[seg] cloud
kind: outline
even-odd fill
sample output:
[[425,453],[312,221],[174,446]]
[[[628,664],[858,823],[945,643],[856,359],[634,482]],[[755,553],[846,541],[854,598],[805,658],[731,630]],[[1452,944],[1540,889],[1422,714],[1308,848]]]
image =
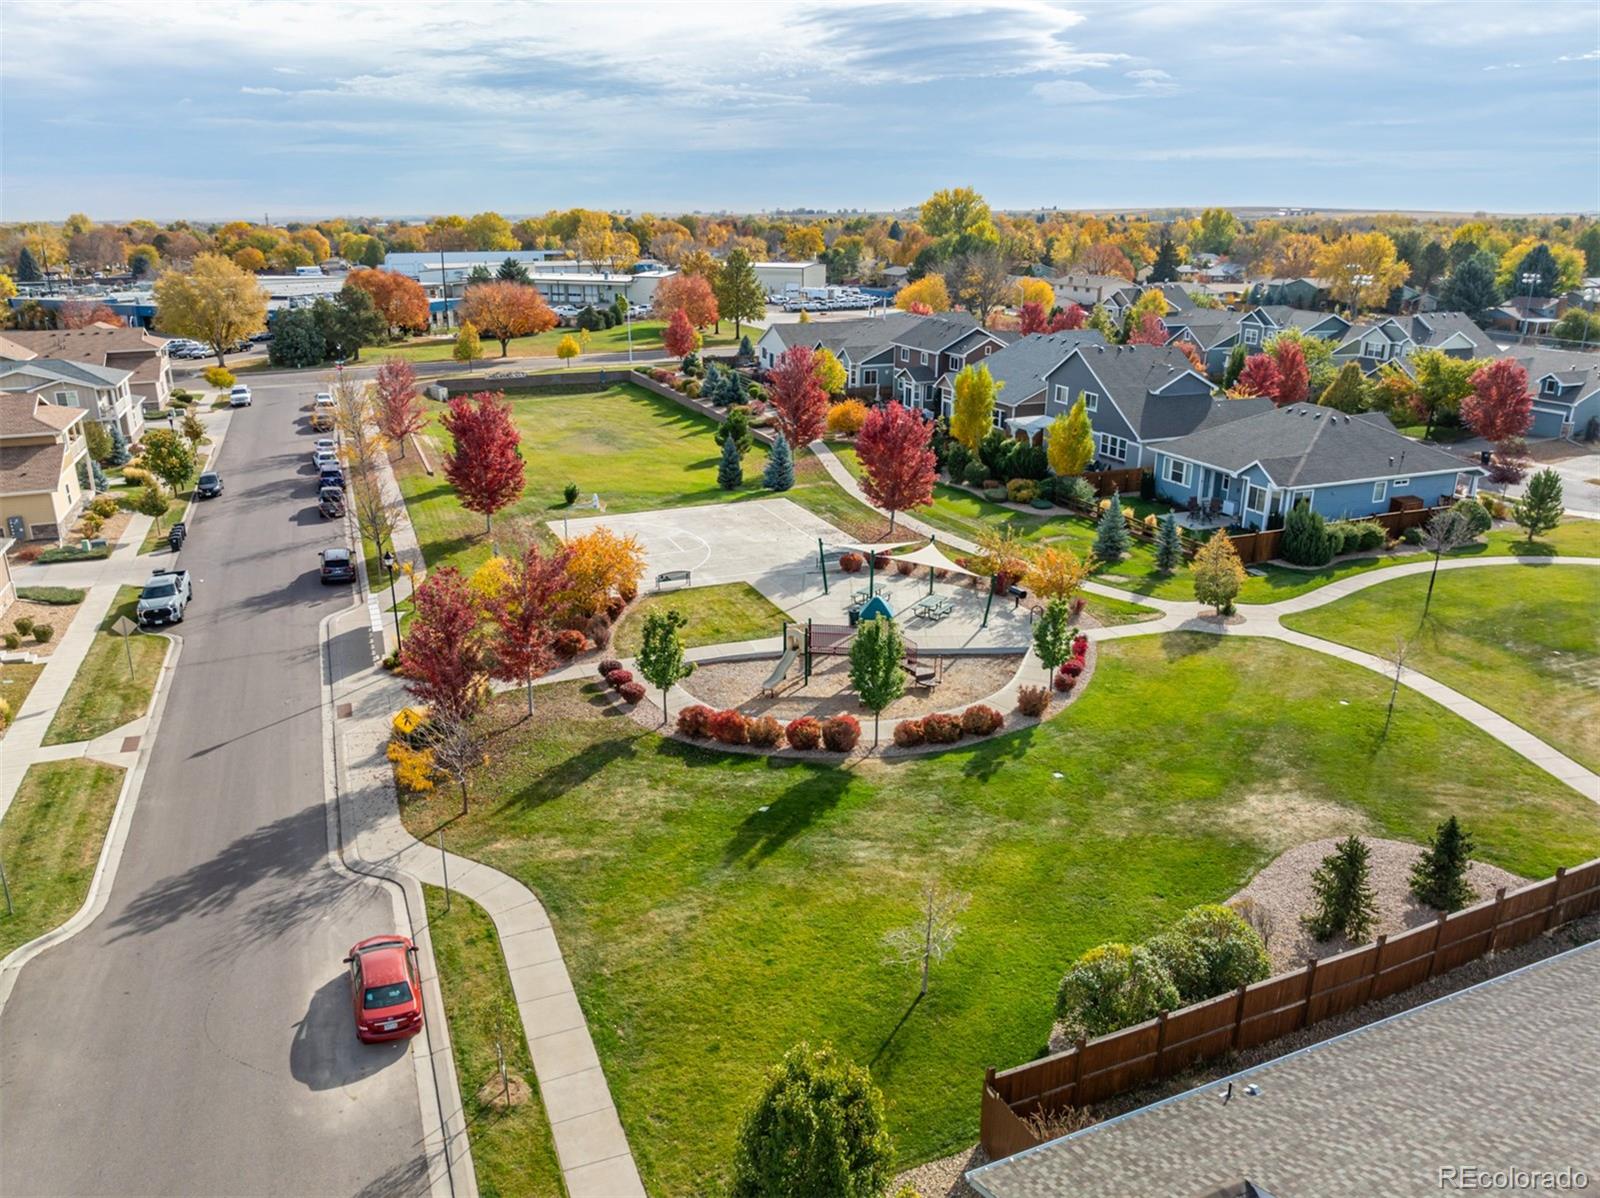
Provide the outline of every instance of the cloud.
[[263,96],[284,96],[290,93],[280,88],[268,86],[241,86],[239,90],[241,94]]
[[1600,59],[1600,49],[1596,49],[1581,54],[1571,55],[1561,55],[1554,60],[1557,62],[1584,61]]

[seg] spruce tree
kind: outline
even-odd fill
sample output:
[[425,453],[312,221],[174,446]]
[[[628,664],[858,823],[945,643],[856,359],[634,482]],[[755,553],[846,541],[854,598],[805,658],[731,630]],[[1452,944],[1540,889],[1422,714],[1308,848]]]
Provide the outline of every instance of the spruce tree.
[[107,459],[107,463],[114,467],[125,465],[131,458],[126,438],[118,424],[113,423],[110,428],[110,433],[112,445],[111,452]]
[[717,475],[718,485],[725,490],[735,490],[743,484],[743,477],[741,456],[736,438],[729,437],[724,439],[722,446],[722,453]]
[[1148,279],[1153,283],[1173,282],[1177,280],[1177,269],[1180,264],[1178,253],[1169,233],[1163,230],[1157,256]]
[[1182,540],[1175,516],[1170,512],[1160,521],[1156,546],[1156,562],[1159,570],[1170,573],[1176,570],[1183,562]]
[[753,359],[755,355],[753,347],[748,334],[741,337],[738,350],[738,356],[743,360]]
[[1234,345],[1229,353],[1225,367],[1222,386],[1226,389],[1231,389],[1237,381],[1243,369],[1249,353],[1243,343]]
[[36,259],[30,248],[25,245],[21,249],[19,256],[16,277],[18,282],[32,283],[42,281],[43,275]]
[[1538,536],[1555,528],[1560,522],[1563,512],[1563,493],[1560,475],[1553,468],[1546,468],[1537,472],[1529,479],[1523,496],[1513,503],[1513,519],[1527,531],[1530,544]]
[[714,438],[719,446],[730,437],[736,442],[741,455],[748,452],[753,442],[750,427],[748,406],[742,404],[730,407],[727,420],[714,431]]
[[1120,494],[1114,494],[1110,499],[1110,504],[1102,514],[1098,523],[1093,550],[1096,557],[1105,562],[1114,563],[1126,555],[1130,546],[1130,538],[1122,512]]
[[1465,877],[1474,845],[1472,837],[1461,828],[1456,817],[1452,815],[1438,826],[1431,842],[1411,868],[1411,892],[1418,900],[1437,909],[1449,912],[1457,911],[1477,897]]
[[763,473],[763,486],[772,491],[786,491],[794,485],[794,470],[792,454],[786,439],[780,431],[769,455],[767,464]]
[[1297,565],[1319,567],[1328,564],[1334,554],[1332,542],[1323,517],[1302,500],[1286,515],[1281,545],[1281,553],[1285,560]]
[[1305,925],[1316,939],[1325,940],[1342,933],[1355,944],[1366,940],[1376,916],[1375,898],[1370,882],[1369,848],[1356,836],[1352,835],[1337,844],[1333,853],[1324,859],[1313,874],[1312,885],[1316,903],[1316,909],[1304,918]]

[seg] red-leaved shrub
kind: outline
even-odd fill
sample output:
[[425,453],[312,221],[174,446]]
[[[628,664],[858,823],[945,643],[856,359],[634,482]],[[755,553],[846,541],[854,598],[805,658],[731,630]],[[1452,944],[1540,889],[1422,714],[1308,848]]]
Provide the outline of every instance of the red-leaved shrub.
[[809,750],[817,748],[821,741],[822,726],[814,717],[804,716],[790,722],[785,729],[785,737],[791,747],[798,750]]
[[761,747],[776,747],[783,738],[783,727],[774,717],[768,716],[750,718],[747,723],[747,731],[749,743]]
[[608,600],[606,606],[606,614],[609,620],[614,621],[618,618],[626,606],[627,600],[620,595],[613,595]]
[[959,740],[962,734],[962,726],[960,718],[954,715],[945,713],[935,713],[922,719],[924,737],[929,744],[952,744]]
[[622,669],[622,661],[612,658],[607,658],[599,662],[597,668],[601,677],[606,677],[613,671]]
[[915,563],[904,560],[895,560],[895,569],[897,573],[902,576],[909,576],[915,569]]
[[1017,708],[1023,715],[1035,718],[1042,716],[1049,706],[1049,691],[1043,687],[1026,685],[1019,688],[1017,699]]
[[888,568],[891,560],[889,554],[884,552],[874,554],[874,568],[880,571]]
[[1056,690],[1062,692],[1068,692],[1072,690],[1076,683],[1077,679],[1076,675],[1057,673],[1054,678],[1054,685]]
[[742,713],[733,709],[725,709],[715,712],[709,719],[709,729],[711,736],[721,743],[733,745],[740,745],[748,743],[748,720]]
[[710,735],[710,721],[715,712],[707,705],[697,704],[682,709],[677,718],[677,727],[679,732],[697,739],[703,739]]
[[864,564],[864,559],[861,554],[854,552],[846,552],[839,557],[839,567],[844,573],[855,574],[861,570]]
[[618,692],[626,703],[635,704],[642,700],[645,694],[645,688],[639,682],[629,682],[618,687]]
[[1082,614],[1086,605],[1084,598],[1080,596],[1076,596],[1072,601],[1070,615],[1073,620],[1077,620]]
[[1062,663],[1058,670],[1060,674],[1075,678],[1082,674],[1086,665],[1082,658],[1075,657]]
[[914,718],[903,720],[896,726],[893,734],[894,744],[905,749],[923,744],[925,738],[922,720]]
[[584,631],[588,639],[598,648],[606,647],[610,643],[611,631],[611,622],[604,612],[593,614],[585,624]]
[[570,629],[565,629],[558,633],[553,640],[552,646],[555,653],[562,658],[570,659],[587,648],[587,639],[581,631]]
[[1003,715],[993,707],[977,703],[965,709],[961,717],[961,724],[963,732],[970,735],[981,736],[991,735],[1003,725]]
[[605,681],[615,689],[619,689],[624,685],[634,681],[634,675],[629,671],[620,667],[606,673]]
[[1089,639],[1086,635],[1080,634],[1073,639],[1072,646],[1073,652],[1075,656],[1082,657],[1086,654],[1089,643]]
[[842,714],[825,720],[821,727],[822,740],[826,748],[835,752],[848,752],[854,748],[859,740],[861,732],[859,721],[852,715]]

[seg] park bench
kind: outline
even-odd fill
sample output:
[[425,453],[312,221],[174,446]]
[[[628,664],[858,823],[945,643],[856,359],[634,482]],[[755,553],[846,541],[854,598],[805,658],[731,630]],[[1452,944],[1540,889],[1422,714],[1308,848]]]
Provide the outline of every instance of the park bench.
[[656,574],[655,588],[658,592],[664,584],[678,582],[688,585],[691,580],[691,570],[676,570],[666,571]]

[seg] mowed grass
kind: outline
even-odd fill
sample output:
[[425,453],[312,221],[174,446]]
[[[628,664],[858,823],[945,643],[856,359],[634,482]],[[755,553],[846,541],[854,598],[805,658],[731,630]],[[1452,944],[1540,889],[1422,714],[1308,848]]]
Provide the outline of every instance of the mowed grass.
[[[126,648],[122,637],[109,630],[120,615],[132,620],[140,589],[124,585],[101,624],[42,741],[45,746],[94,739],[147,713],[169,643],[167,637],[139,631],[130,634]],[[133,669],[130,676],[128,653],[131,649]]]
[[0,905],[0,957],[61,925],[81,906],[87,894],[125,773],[121,767],[80,759],[33,764],[27,770],[0,826],[0,857],[4,860],[14,911],[9,917]]
[[[560,1169],[495,926],[483,909],[459,893],[452,894],[447,914],[443,889],[424,886],[429,929],[448,1021],[452,1052],[471,1146],[473,1168],[482,1198],[560,1198],[563,1192]],[[501,1089],[497,1041],[504,1050],[508,1075],[526,1082],[530,1091],[528,1101],[509,1107],[491,1100]],[[493,1092],[479,1098],[486,1085]]]
[[688,622],[679,632],[685,648],[780,636],[785,618],[784,612],[748,584],[741,582],[708,586],[644,595],[630,608],[616,628],[613,639],[613,648],[616,656],[625,657],[636,654],[641,646],[645,619],[651,611],[675,611],[685,616]]
[[20,712],[24,703],[45,667],[45,663],[6,662],[0,664],[0,700],[4,700],[9,710],[7,722],[0,729],[1,737]]
[[[621,513],[779,497],[760,485],[767,451],[758,443],[744,456],[745,485],[729,492],[717,486],[720,450],[713,438],[715,422],[668,399],[631,384],[619,384],[604,391],[566,394],[506,393],[522,438],[527,483],[523,498],[496,516],[497,527],[520,526],[547,538],[546,521],[596,517],[596,510],[566,506],[564,488],[576,482],[583,501],[598,492],[608,512]],[[450,564],[469,572],[490,556],[492,538],[485,534],[483,518],[464,509],[442,471],[442,458],[448,443],[435,408],[426,433],[435,474],[427,476],[415,454],[396,460],[397,475],[428,566]],[[855,536],[888,523],[835,485],[809,453],[796,461],[796,486],[781,494]]]
[[[1078,954],[1100,941],[1144,938],[1196,903],[1225,900],[1280,851],[1309,839],[1352,831],[1419,841],[1452,812],[1474,833],[1480,857],[1532,877],[1600,853],[1600,808],[1426,699],[1403,692],[1388,739],[1383,739],[1385,680],[1358,667],[1278,643],[1171,634],[1105,644],[1091,689],[1062,716],[1037,728],[911,762],[845,769],[726,754],[660,738],[607,709],[596,685],[552,686],[534,717],[523,722],[521,696],[502,697],[495,712],[510,728],[491,741],[466,818],[446,793],[406,801],[405,824],[424,839],[447,821],[454,850],[486,860],[534,887],[549,908],[634,1151],[652,1194],[714,1193],[725,1180],[737,1126],[766,1069],[796,1040],[829,1041],[871,1070],[883,1091],[902,1166],[946,1155],[975,1140],[983,1068],[1025,1062],[1044,1048],[1059,976]],[[917,1004],[914,970],[884,965],[884,933],[913,922],[920,890],[929,879],[971,894],[952,955],[934,967],[930,995]]]
[[[455,341],[453,336],[372,347],[365,352],[373,359],[396,357],[412,362],[452,360]],[[509,343],[507,357],[555,358],[558,345],[564,336],[579,336],[576,328],[558,328],[532,336],[513,338]],[[642,320],[633,323],[632,346],[634,354],[656,359],[666,354],[663,344],[664,321]],[[590,331],[584,353],[626,353],[629,348],[629,332],[624,324],[608,329]],[[738,345],[731,322],[724,322],[721,333],[709,328],[703,334],[705,346]],[[483,354],[477,361],[480,365],[500,360],[499,341],[480,333]],[[754,344],[765,329],[746,325],[744,330]]]
[[1389,654],[1400,636],[1409,641],[1407,664],[1487,706],[1592,769],[1600,770],[1600,567],[1511,565],[1440,572],[1426,621],[1419,623],[1429,579],[1422,574],[1378,584],[1323,607],[1283,618],[1289,628],[1377,654]]

